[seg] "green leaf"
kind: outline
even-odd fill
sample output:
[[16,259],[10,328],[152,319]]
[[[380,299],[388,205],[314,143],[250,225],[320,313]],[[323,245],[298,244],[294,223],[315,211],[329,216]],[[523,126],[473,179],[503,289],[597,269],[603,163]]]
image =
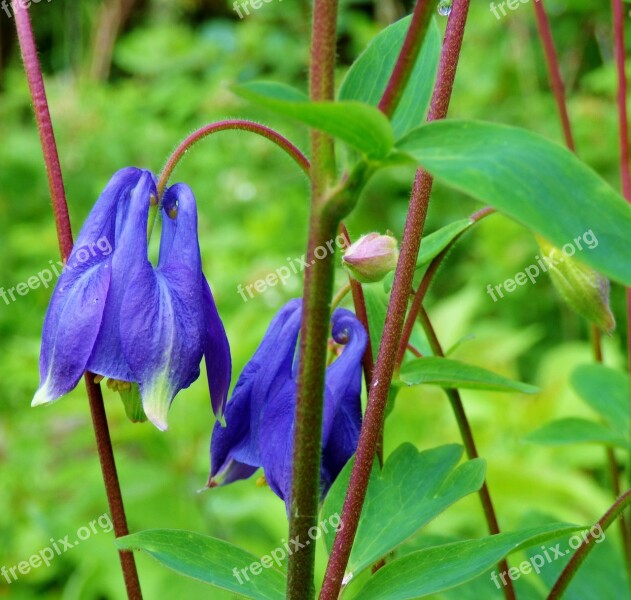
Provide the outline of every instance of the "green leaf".
[[593,443],[624,448],[631,448],[631,446],[624,437],[610,429],[606,426],[586,419],[572,417],[553,421],[532,432],[525,437],[524,441],[546,445],[565,445],[579,443]]
[[463,219],[449,224],[427,236],[423,237],[417,261],[417,268],[427,265],[452,243],[453,241],[461,235],[475,223],[469,219]]
[[625,439],[629,439],[630,420],[629,415],[629,391],[630,387],[628,374],[597,364],[591,364],[578,367],[571,376],[571,384],[583,400],[604,417],[610,427]]
[[[429,235],[423,237],[419,253],[416,264],[416,270],[427,266],[443,251],[453,242],[472,226],[476,223],[468,218],[453,222]],[[384,280],[383,285],[386,292],[390,292],[393,284],[394,277],[394,273],[389,273]]]
[[[565,533],[569,534],[581,528],[575,526],[562,524],[550,524],[545,526],[515,532],[503,533],[482,539],[462,541],[424,549],[405,556],[385,566],[376,573],[359,593],[358,597],[364,600],[408,600],[420,598],[456,587],[486,572],[506,556],[519,550],[554,539]],[[489,587],[494,585],[489,577]]]
[[[222,540],[192,532],[177,530],[148,530],[117,539],[116,543],[119,549],[144,551],[164,565],[179,573],[219,588],[233,592],[248,598],[264,600],[280,600],[285,598],[286,578],[268,556],[260,558],[244,550]],[[266,558],[270,559],[268,568],[263,567],[262,563]],[[250,569],[254,563],[258,565],[254,570]],[[240,580],[235,574],[235,568],[240,576]],[[247,569],[245,575],[240,569]],[[260,573],[254,573],[260,569]]]
[[[339,99],[360,101],[378,107],[393,70],[411,21],[410,15],[387,27],[374,37],[368,46],[352,65],[343,82],[339,92]],[[425,39],[409,81],[392,120],[392,124],[396,137],[400,138],[411,129],[423,123],[429,106],[437,70],[441,47],[441,34],[434,19],[428,29]]]
[[400,380],[409,385],[432,384],[447,388],[479,389],[500,392],[519,392],[532,394],[538,391],[536,387],[512,380],[479,367],[463,363],[455,360],[439,357],[424,357],[411,360],[402,367],[400,374]]
[[[468,461],[456,468],[462,456],[462,447],[458,445],[448,445],[421,452],[412,445],[407,443],[398,447],[388,458],[382,471],[374,465],[360,522],[347,569],[354,576],[391,551],[456,501],[480,489],[484,481],[485,463],[480,459]],[[328,494],[323,507],[323,515],[329,517],[341,513],[352,467],[352,460],[337,479]],[[332,547],[335,531],[327,531],[325,535],[325,542],[329,553]]]
[[560,249],[591,230],[599,243],[592,249],[586,247],[575,253],[577,258],[615,280],[631,286],[631,263],[628,259],[628,241],[631,228],[631,208],[616,191],[566,149],[540,136],[521,129],[495,124],[471,121],[444,121],[429,124],[415,130],[398,143],[398,148],[410,154],[433,175],[447,184],[493,206],[544,237]]
[[359,102],[350,101],[340,102],[311,102],[308,97],[291,87],[281,84],[269,82],[253,82],[236,87],[234,91],[239,95],[278,114],[291,118],[338,138],[371,158],[378,159],[385,158],[393,148],[394,140],[392,128],[387,118],[378,109]]

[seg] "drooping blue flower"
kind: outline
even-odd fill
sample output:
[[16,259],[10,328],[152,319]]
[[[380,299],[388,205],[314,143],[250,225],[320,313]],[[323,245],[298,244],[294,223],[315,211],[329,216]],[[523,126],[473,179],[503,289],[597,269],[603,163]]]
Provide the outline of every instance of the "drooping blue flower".
[[[215,424],[211,444],[211,487],[250,477],[261,466],[270,487],[288,506],[291,486],[297,367],[297,347],[302,315],[302,302],[296,299],[286,304],[273,319],[259,347],[242,372],[226,410],[225,427],[220,423]],[[338,308],[332,315],[332,331],[335,341],[345,346],[340,356],[327,368],[323,413],[321,486],[322,498],[356,449],[361,425],[361,411],[362,359],[367,343],[367,334],[358,319],[348,310]]]
[[149,171],[127,168],[116,173],[102,193],[81,230],[67,264],[56,286],[45,318],[40,359],[40,385],[33,400],[33,406],[50,403],[74,388],[85,370],[117,381],[138,383],[145,415],[160,429],[167,429],[167,412],[175,395],[199,378],[201,357],[205,356],[213,410],[222,414],[230,384],[231,364],[227,338],[202,269],[197,232],[197,209],[192,191],[185,184],[176,184],[165,192],[162,205],[163,222],[158,264],[155,268],[148,259],[147,226],[150,205],[157,197],[155,177]]

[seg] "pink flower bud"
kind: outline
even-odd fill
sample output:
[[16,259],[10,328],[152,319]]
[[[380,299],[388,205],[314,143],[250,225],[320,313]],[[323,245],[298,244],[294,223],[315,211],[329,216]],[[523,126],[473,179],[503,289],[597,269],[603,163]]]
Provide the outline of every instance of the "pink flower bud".
[[343,264],[353,278],[363,283],[377,282],[383,279],[388,273],[396,268],[399,254],[397,241],[393,236],[376,233],[370,233],[360,238],[345,251],[343,258]]

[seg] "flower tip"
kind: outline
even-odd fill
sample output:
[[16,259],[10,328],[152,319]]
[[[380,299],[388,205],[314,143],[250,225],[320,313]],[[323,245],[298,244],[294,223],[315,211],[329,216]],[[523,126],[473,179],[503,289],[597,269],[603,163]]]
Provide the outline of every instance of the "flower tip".
[[165,420],[158,418],[152,418],[151,416],[147,415],[149,420],[161,431],[164,432],[168,430],[168,424]]
[[153,407],[145,407],[145,414],[149,421],[161,431],[167,431],[168,429],[167,416],[166,411],[160,410],[160,408],[156,409]]
[[33,398],[31,403],[31,407],[36,407],[46,405],[52,403],[55,399],[51,394],[47,383],[43,383],[36,392]]

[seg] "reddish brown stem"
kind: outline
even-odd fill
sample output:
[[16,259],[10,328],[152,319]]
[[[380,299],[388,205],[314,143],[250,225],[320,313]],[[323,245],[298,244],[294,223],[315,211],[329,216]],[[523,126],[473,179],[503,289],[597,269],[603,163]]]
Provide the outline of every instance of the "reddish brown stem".
[[[18,2],[13,4],[20,47],[22,55],[39,131],[47,172],[61,257],[66,260],[72,251],[73,239],[60,164],[40,66],[29,16],[27,10]],[[94,383],[93,375],[86,374],[85,379],[100,462],[110,510],[116,536],[122,536],[128,533],[127,523],[100,386]],[[142,596],[133,552],[119,551],[119,555],[129,600],[140,600]]]
[[[590,552],[598,544],[592,543],[592,539],[589,535],[581,544],[573,555],[548,595],[547,600],[560,600],[563,596],[572,579]],[[609,527],[631,503],[631,490],[628,490],[616,500],[616,501],[597,523],[603,533]]]
[[[349,278],[356,316],[362,324],[368,334],[367,344],[362,361],[365,380],[367,390],[370,390],[374,368],[374,364],[373,351],[370,337],[370,333],[367,310],[363,290],[361,283],[349,276]],[[345,248],[350,246],[351,240],[346,227],[343,223],[340,226],[340,231],[345,241]],[[383,464],[383,433],[377,447],[376,454],[381,465]]]
[[[415,182],[409,208],[383,334],[375,367],[372,386],[369,391],[368,402],[347,494],[343,508],[341,522],[345,525],[337,533],[328,564],[320,596],[321,600],[337,600],[359,522],[371,472],[373,460],[383,426],[388,394],[394,371],[398,346],[401,336],[428,207],[432,184],[432,176],[419,169]],[[444,118],[447,113],[469,8],[469,0],[455,0],[449,18],[428,120]]]
[[[623,0],[612,0],[612,10],[614,41],[614,53],[615,57],[618,83],[617,103],[619,127],[620,172],[622,192],[627,201],[631,203],[631,184],[629,140],[629,129],[627,103],[628,85],[626,74],[625,23],[625,12]],[[627,319],[627,347],[628,369],[631,374],[631,288],[626,288]],[[631,517],[625,527],[625,548],[630,549],[627,555],[627,568],[631,581]],[[629,459],[628,477],[631,478],[631,455]],[[631,389],[630,391],[630,404],[631,402]]]
[[[129,533],[122,495],[118,477],[108,424],[100,385],[94,382],[94,374],[86,373],[84,379],[87,390],[99,457],[116,538],[125,536]],[[127,595],[130,600],[142,600],[142,595],[133,552],[129,551],[119,551],[119,557],[124,576]]]
[[15,13],[15,19],[19,43],[31,96],[45,162],[56,227],[58,234],[58,240],[61,257],[65,260],[69,257],[73,246],[73,240],[60,163],[41,70],[30,19],[27,8],[22,8],[21,2],[12,3]]
[[394,114],[397,108],[412,73],[421,48],[436,5],[436,0],[418,0],[415,6],[410,24],[398,58],[379,105],[380,110],[390,117]]
[[629,133],[627,103],[628,87],[625,65],[626,56],[625,45],[625,20],[623,0],[612,0],[612,5],[614,32],[614,51],[616,63],[618,83],[617,105],[618,107],[619,129],[620,171],[623,195],[631,203],[631,176],[629,162]]
[[[468,457],[471,460],[479,457],[472,430],[468,420],[460,394],[457,389],[446,389],[445,391],[452,407]],[[485,479],[479,493],[480,498],[490,534],[495,536],[500,530],[491,496]],[[435,356],[444,357],[444,352],[426,310],[421,306],[418,317],[424,329],[433,352]],[[506,599],[515,600],[515,592],[510,577],[504,588],[504,592]],[[506,559],[502,559],[498,564],[500,572],[504,573],[508,572],[509,567]]]
[[[362,285],[356,280],[349,276],[349,278],[356,316],[363,326],[368,334],[370,333],[367,310]],[[371,341],[369,335],[365,352],[363,358],[363,364],[366,386],[369,390],[374,368],[374,362]],[[347,228],[343,222],[340,226],[340,232],[344,239],[344,248],[348,248],[352,244]]]
[[178,163],[184,155],[194,144],[215,133],[228,130],[239,130],[251,132],[266,138],[284,150],[302,169],[308,176],[310,168],[309,160],[294,144],[274,130],[258,123],[239,119],[230,119],[209,124],[195,131],[180,143],[167,162],[160,176],[158,184],[158,192],[162,193]]
[[543,0],[538,0],[532,3],[534,8],[536,17],[538,30],[543,46],[546,58],[546,64],[550,81],[562,126],[564,137],[567,145],[570,150],[575,151],[575,145],[572,133],[565,97],[564,85],[561,73],[557,54],[549,22]]

